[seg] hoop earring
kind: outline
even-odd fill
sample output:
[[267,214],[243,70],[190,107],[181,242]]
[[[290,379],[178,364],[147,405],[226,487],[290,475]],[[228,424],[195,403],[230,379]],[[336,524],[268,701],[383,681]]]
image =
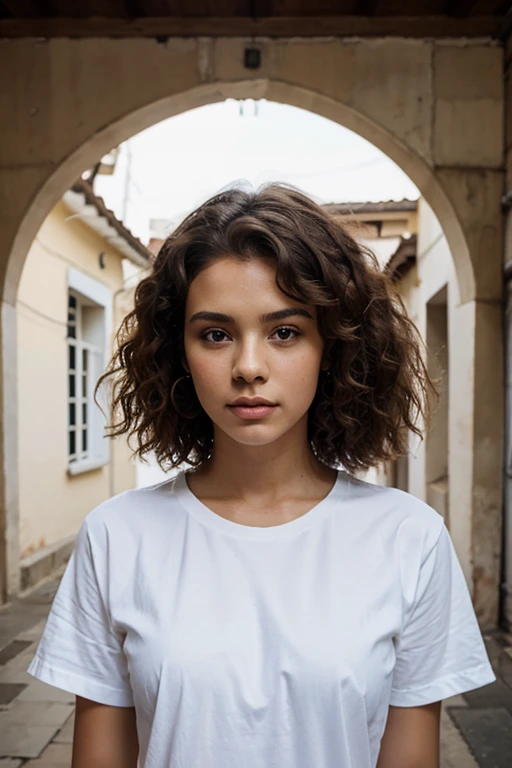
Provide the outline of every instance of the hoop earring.
[[190,419],[196,418],[203,411],[202,406],[200,406],[198,410],[192,414],[190,413],[183,413],[176,404],[174,397],[175,389],[179,382],[185,379],[191,379],[190,373],[177,379],[174,383],[171,389],[170,396],[171,401],[173,406],[179,415],[181,415],[183,418]]

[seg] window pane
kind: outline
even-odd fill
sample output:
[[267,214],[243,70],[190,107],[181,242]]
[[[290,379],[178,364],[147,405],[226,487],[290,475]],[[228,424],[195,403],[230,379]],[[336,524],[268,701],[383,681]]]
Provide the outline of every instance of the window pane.
[[87,377],[85,374],[82,378],[82,396],[85,397],[87,396]]
[[69,397],[75,397],[75,375],[70,373],[69,378]]
[[82,451],[87,451],[87,431],[85,428],[82,433]]
[[76,307],[76,299],[74,296],[70,295],[69,296],[69,303],[68,301],[69,307]]
[[73,324],[69,324],[68,327],[68,332],[67,334],[68,338],[76,338],[76,326]]
[[69,369],[74,371],[75,367],[76,357],[74,345],[69,345]]
[[82,422],[85,426],[87,423],[87,403],[83,403],[82,406]]
[[70,430],[69,435],[69,454],[72,455],[75,453],[75,432]]
[[82,363],[83,371],[87,371],[87,364],[88,356],[87,351],[88,350],[84,349],[82,351]]
[[70,403],[69,406],[69,424],[73,427],[76,423],[75,403]]

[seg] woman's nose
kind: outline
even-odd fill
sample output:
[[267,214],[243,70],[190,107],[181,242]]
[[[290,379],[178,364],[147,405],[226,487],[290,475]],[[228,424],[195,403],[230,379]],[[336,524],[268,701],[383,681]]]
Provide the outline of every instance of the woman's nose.
[[257,342],[244,344],[238,351],[233,366],[233,379],[243,378],[247,381],[251,381],[257,378],[265,378],[268,374],[268,365],[263,352]]

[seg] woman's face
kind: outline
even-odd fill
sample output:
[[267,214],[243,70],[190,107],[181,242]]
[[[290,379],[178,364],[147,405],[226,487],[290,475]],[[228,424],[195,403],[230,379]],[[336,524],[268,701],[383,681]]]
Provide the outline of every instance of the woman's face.
[[[315,307],[294,301],[281,292],[275,282],[276,267],[273,259],[256,257],[244,262],[233,257],[226,256],[215,259],[195,277],[189,287],[185,311],[184,342],[186,359],[200,403],[215,425],[234,440],[245,445],[265,445],[281,437],[302,419],[307,420],[307,413],[316,392],[324,344],[317,327]],[[239,397],[264,398],[274,404],[263,416],[256,410],[234,410],[232,404]],[[265,317],[280,312],[281,316]]]

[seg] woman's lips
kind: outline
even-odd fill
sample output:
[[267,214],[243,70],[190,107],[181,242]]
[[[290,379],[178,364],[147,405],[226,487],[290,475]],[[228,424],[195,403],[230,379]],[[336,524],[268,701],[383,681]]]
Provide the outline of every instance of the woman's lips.
[[229,406],[230,410],[238,416],[245,419],[258,419],[268,415],[275,410],[278,406],[258,405],[253,406],[241,405],[236,406]]

